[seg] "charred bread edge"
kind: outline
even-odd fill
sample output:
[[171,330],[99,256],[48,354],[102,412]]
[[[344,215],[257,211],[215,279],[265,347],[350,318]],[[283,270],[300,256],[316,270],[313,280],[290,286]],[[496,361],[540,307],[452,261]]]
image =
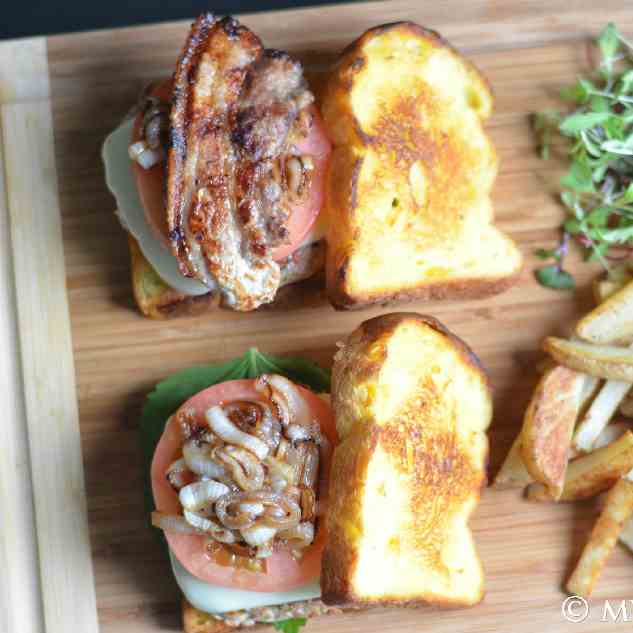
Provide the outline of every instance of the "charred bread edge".
[[[385,333],[391,331],[400,324],[409,321],[425,324],[430,327],[450,341],[467,364],[478,372],[484,381],[487,390],[492,398],[490,379],[484,366],[473,350],[458,336],[454,334],[435,317],[412,312],[398,312],[375,317],[361,323],[352,335],[358,331],[362,343],[368,343],[376,340]],[[440,608],[466,608],[478,603],[483,599],[483,587],[477,599],[473,603],[459,600],[441,599],[431,601],[420,600],[369,600],[361,598],[349,586],[342,590],[323,593],[321,599],[325,604],[334,606],[341,605],[356,605],[360,607],[383,606],[411,607],[432,606]],[[489,454],[487,451],[482,469],[483,477],[478,491],[473,491],[478,504],[481,497],[481,492],[486,485],[487,478],[486,474]],[[477,552],[477,557],[481,567],[481,560]],[[322,569],[322,575],[328,571]]]
[[336,310],[355,310],[367,308],[375,304],[387,306],[395,302],[420,300],[467,299],[479,299],[489,297],[503,292],[516,284],[522,274],[522,267],[509,275],[492,278],[462,278],[435,284],[415,287],[392,293],[371,294],[365,293],[352,297],[344,288],[348,262],[347,257],[341,267],[334,272],[336,279],[327,276],[328,285],[327,290],[329,300]]

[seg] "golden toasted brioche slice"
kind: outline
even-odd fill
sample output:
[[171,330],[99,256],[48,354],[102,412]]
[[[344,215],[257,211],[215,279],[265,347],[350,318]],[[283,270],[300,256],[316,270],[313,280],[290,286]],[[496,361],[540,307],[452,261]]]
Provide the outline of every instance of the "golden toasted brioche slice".
[[484,483],[488,444],[485,432],[492,416],[492,400],[487,378],[474,353],[434,318],[410,313],[396,313],[367,320],[350,336],[336,356],[333,371],[332,402],[341,443],[334,450],[327,522],[328,540],[323,557],[321,577],[322,599],[327,604],[408,604],[427,603],[448,606],[469,606],[481,601],[484,587],[483,572],[468,524]]
[[[166,284],[143,254],[137,241],[129,234],[128,239],[131,257],[131,271],[133,291],[136,303],[142,314],[153,319],[164,319],[184,315],[193,316],[218,307],[221,296],[213,293],[197,296],[186,295]],[[322,240],[302,247],[289,256],[281,265],[281,286],[285,286],[310,278],[323,268],[325,257],[325,245]]]
[[497,171],[497,156],[481,122],[491,114],[493,102],[491,91],[483,76],[435,33],[407,21],[372,28],[349,46],[326,81],[321,110],[334,147],[326,191],[326,207],[333,221],[328,234],[327,280],[329,297],[336,308],[356,308],[377,302],[407,298],[480,297],[507,289],[520,272],[522,258],[514,242],[492,225],[493,213],[490,194]]

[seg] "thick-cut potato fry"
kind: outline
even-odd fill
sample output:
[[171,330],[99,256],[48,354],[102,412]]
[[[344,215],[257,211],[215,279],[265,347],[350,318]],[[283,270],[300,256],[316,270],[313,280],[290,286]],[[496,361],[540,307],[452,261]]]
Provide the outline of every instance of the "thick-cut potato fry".
[[603,345],[594,345],[590,343],[575,341],[571,341],[555,337],[547,337],[544,342],[544,348],[557,362],[572,369],[605,379],[633,382],[633,349]]
[[538,361],[535,366],[536,372],[540,375],[544,374],[549,370],[558,365],[551,357],[547,356]]
[[514,442],[493,482],[492,487],[500,489],[523,488],[534,480],[524,465],[521,453],[521,433],[519,433]]
[[590,406],[575,432],[573,440],[574,447],[579,451],[587,452],[591,451],[597,438],[606,427],[618,408],[618,407],[633,385],[627,382],[608,380],[604,384]]
[[[615,482],[630,471],[633,467],[633,432],[627,430],[618,439],[604,447],[582,456],[569,463],[562,493],[559,501],[572,501],[590,498],[599,494],[610,488]],[[547,487],[540,483],[534,483],[527,487],[527,495],[530,500],[547,501],[552,500],[552,496]]]
[[580,407],[580,415],[584,415],[587,411],[594,398],[597,396],[603,382],[600,378],[586,374],[584,374],[585,380],[581,394]]
[[584,340],[599,344],[606,344],[631,337],[633,333],[633,281],[629,281],[622,289],[616,292],[579,321],[576,327],[576,334]]
[[633,430],[633,424],[622,421],[612,422],[605,427],[593,444],[593,451],[604,447],[620,438],[627,430]]
[[633,393],[630,392],[624,399],[620,405],[619,409],[619,413],[620,413],[624,416],[629,418],[633,418]]
[[533,478],[547,486],[553,499],[557,499],[562,492],[564,483],[570,445],[575,424],[579,413],[582,394],[586,376],[562,366],[557,366],[544,373],[525,412],[521,444],[521,456],[528,471]]
[[629,281],[633,280],[633,274],[629,264],[621,264],[613,268],[610,273],[598,276],[593,282],[592,287],[594,298],[597,304],[602,303],[625,286]]
[[616,542],[624,524],[629,518],[633,510],[633,482],[627,479],[620,479],[608,493],[603,509],[593,528],[591,535],[567,584],[567,589],[570,594],[585,597],[589,597],[598,578]]
[[633,517],[629,517],[629,519],[625,522],[621,531],[620,530],[619,538],[620,542],[624,544],[632,553],[633,551]]

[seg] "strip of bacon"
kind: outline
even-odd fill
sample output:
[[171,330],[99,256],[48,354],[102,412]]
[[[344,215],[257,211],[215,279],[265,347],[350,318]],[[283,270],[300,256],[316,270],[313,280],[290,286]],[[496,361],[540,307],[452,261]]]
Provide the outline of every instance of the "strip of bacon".
[[273,299],[280,283],[279,265],[272,259],[272,250],[286,241],[290,198],[278,180],[287,156],[292,153],[292,140],[310,118],[301,115],[314,100],[303,79],[301,66],[284,53],[265,50],[257,37],[233,18],[217,20],[207,13],[194,23],[176,70],[170,124],[171,144],[168,156],[167,221],[172,251],[178,260],[181,272],[221,291],[227,303],[236,310],[251,310]]

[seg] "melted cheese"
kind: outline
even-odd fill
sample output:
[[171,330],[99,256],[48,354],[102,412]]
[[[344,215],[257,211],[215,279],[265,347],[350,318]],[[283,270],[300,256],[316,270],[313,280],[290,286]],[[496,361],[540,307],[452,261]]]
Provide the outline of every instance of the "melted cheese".
[[207,583],[190,574],[170,551],[171,566],[178,585],[185,597],[191,605],[200,610],[209,613],[219,613],[277,605],[317,598],[321,595],[320,583],[318,578],[298,589],[281,592],[263,592],[249,591],[218,586]]
[[102,157],[106,173],[106,183],[117,202],[117,214],[122,225],[138,241],[141,251],[164,282],[178,291],[191,296],[203,295],[209,292],[209,288],[198,281],[184,277],[179,271],[176,258],[154,235],[146,220],[144,210],[140,200],[128,153],[128,147],[132,136],[133,119],[125,121],[106,138],[102,150]]

